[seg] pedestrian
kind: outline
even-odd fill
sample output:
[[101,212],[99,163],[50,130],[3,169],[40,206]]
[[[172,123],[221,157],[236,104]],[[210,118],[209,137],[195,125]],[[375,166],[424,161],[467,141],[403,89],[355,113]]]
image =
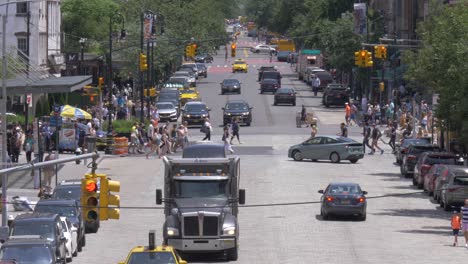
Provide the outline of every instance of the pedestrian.
[[13,163],[18,163],[21,149],[22,141],[22,135],[21,131],[19,127],[15,127],[12,135],[11,144],[12,149],[11,154],[11,159]]
[[138,124],[139,123],[135,122],[131,129],[131,135],[130,137],[131,141],[129,149],[129,153],[131,153],[135,154],[137,149],[139,152],[139,148],[138,129]]
[[26,136],[26,138],[24,146],[26,154],[26,159],[28,163],[30,163],[32,159],[31,159],[33,151],[34,151],[34,144],[35,142],[33,137],[31,133],[28,133]]
[[233,144],[232,142],[234,138],[235,136],[240,144],[242,144],[240,140],[239,134],[239,130],[240,126],[239,126],[237,118],[233,118],[231,126],[232,131],[232,135],[230,141],[231,146]]
[[368,122],[365,122],[365,124],[363,128],[363,134],[362,132],[363,138],[363,143],[364,153],[365,151],[366,146],[371,149],[373,148],[371,147],[373,146],[369,145],[369,141],[371,134],[371,129]]
[[187,146],[189,143],[189,137],[188,122],[186,121],[183,122],[184,130],[184,146]]
[[318,131],[317,127],[314,123],[312,126],[311,124],[311,138],[313,138],[317,135]]
[[314,76],[314,78],[312,82],[313,92],[314,92],[314,96],[317,96],[318,91],[321,84],[320,78],[318,76]]
[[340,133],[337,133],[338,136],[344,137],[348,137],[348,131],[347,127],[345,123],[341,123],[340,126]]
[[222,140],[224,143],[225,151],[228,152],[228,150],[230,154],[233,154],[234,152],[230,143],[229,136],[229,127],[227,124],[225,127],[224,125],[223,132]]
[[396,136],[396,127],[392,124],[394,123],[391,123],[389,124],[391,129],[390,134],[390,139],[389,144],[392,149],[392,153],[394,154],[396,150],[395,148]]
[[306,107],[305,109],[305,105],[302,105],[301,112],[301,123],[305,123],[307,112]]
[[[53,165],[48,165],[43,168],[44,178],[46,185],[47,186],[51,187],[52,185],[52,179],[54,175],[55,177],[55,170]],[[47,156],[44,158],[44,162],[49,161],[51,161],[55,159],[55,154],[53,153],[49,150]]]
[[456,211],[453,211],[453,214],[451,218],[451,226],[454,239],[453,245],[454,247],[458,245],[458,237],[459,231],[461,227],[461,221],[462,221],[460,213]]
[[201,132],[205,133],[205,137],[201,140],[203,141],[206,140],[211,141],[211,137],[212,127],[209,121],[209,118],[205,118],[205,121],[201,128]]
[[348,102],[346,102],[345,105],[345,121],[347,126],[351,125],[350,124],[351,112],[351,108]]
[[173,124],[172,129],[170,131],[170,136],[171,148],[170,146],[171,151],[175,153],[176,152],[177,138],[177,124]]
[[461,224],[461,228],[465,238],[465,246],[468,250],[468,199],[465,199],[465,202],[463,207],[461,207],[461,213],[462,217]]
[[185,137],[185,130],[183,125],[180,125],[177,129],[176,131],[177,135],[176,139],[176,143],[174,147],[174,151],[175,153],[178,147],[179,149],[179,146],[182,150],[184,149]]
[[351,103],[350,109],[351,107],[350,114],[350,126],[354,126],[353,125],[354,122],[354,125],[358,125],[356,119],[356,115],[358,111],[358,110],[355,104],[353,103]]
[[374,123],[372,124],[373,128],[371,136],[372,140],[372,145],[371,143],[372,151],[368,154],[372,155],[376,152],[375,151],[376,148],[380,150],[382,155],[384,152],[385,151],[378,146],[378,142],[381,137],[381,132],[378,127],[377,127],[375,123]]

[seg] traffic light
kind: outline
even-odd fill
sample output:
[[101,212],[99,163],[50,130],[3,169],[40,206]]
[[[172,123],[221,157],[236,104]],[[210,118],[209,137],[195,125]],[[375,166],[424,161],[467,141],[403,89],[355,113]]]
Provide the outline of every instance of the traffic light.
[[139,60],[139,65],[140,71],[144,71],[148,70],[147,57],[144,53],[140,53]]
[[185,55],[187,59],[193,56],[191,56],[192,52],[192,47],[191,45],[187,45],[185,48]]
[[195,56],[197,53],[197,44],[192,44],[192,48],[191,53],[192,57],[196,57]]
[[81,204],[83,211],[83,216],[86,221],[93,221],[97,220],[99,216],[98,213],[98,201],[99,197],[98,190],[98,178],[96,174],[86,174],[84,179],[82,179],[81,186]]
[[380,47],[382,46],[374,46],[374,54],[375,58],[382,58],[382,55]]
[[236,57],[236,44],[233,43],[231,46],[231,57]]
[[365,63],[365,67],[372,67],[373,65],[372,57],[372,53],[368,51],[364,51],[366,52]]
[[385,88],[385,83],[384,82],[380,82],[379,84],[379,88],[380,92],[384,92]]
[[[150,88],[148,89],[144,89],[144,96],[148,96],[155,97],[156,95],[156,88]],[[148,93],[149,90],[149,95]]]
[[381,46],[379,47],[380,53],[380,58],[382,59],[386,59],[387,57],[387,48],[385,46]]
[[355,63],[353,63],[357,66],[360,66],[361,63],[359,62],[361,61],[360,56],[360,51],[357,51],[354,53],[355,57]]
[[100,200],[99,218],[100,220],[119,219],[120,215],[120,210],[117,208],[120,207],[120,199],[119,195],[112,194],[111,192],[120,192],[120,181],[113,181],[108,178],[104,173],[98,176],[101,178],[100,185],[100,191],[99,202]]
[[103,77],[99,77],[98,80],[98,85],[101,90],[104,85],[104,78]]
[[359,53],[359,67],[366,67],[366,59],[367,51],[365,50],[360,50]]

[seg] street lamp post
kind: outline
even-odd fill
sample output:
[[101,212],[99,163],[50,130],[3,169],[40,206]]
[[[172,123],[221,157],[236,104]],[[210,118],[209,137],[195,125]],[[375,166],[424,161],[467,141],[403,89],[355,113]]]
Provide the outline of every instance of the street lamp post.
[[84,66],[83,68],[84,60],[84,50],[85,44],[87,40],[86,38],[80,38],[79,43],[80,43],[81,51],[79,72],[80,75],[84,75],[85,73]]
[[124,38],[126,34],[125,35],[124,22],[124,17],[119,13],[114,13],[110,15],[109,30],[109,52],[107,57],[108,59],[108,103],[109,107],[108,112],[108,122],[107,139],[107,143],[105,153],[108,154],[112,154],[112,147],[111,149],[113,135],[112,120],[113,104],[112,100],[113,86],[113,80],[112,57],[112,49],[113,27],[113,22],[122,22],[122,28],[120,32],[120,38]]

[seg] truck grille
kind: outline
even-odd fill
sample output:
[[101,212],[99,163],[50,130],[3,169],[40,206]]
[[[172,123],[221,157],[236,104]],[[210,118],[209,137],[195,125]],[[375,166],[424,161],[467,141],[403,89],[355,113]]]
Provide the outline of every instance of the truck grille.
[[184,230],[183,232],[184,236],[192,237],[213,236],[218,236],[218,230],[219,220],[218,222],[219,217],[217,216],[200,214],[196,216],[183,216],[183,226]]

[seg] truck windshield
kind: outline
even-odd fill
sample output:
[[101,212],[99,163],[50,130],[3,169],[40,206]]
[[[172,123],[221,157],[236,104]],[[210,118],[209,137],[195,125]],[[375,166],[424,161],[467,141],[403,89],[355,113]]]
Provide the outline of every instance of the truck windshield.
[[175,182],[175,198],[221,198],[226,197],[226,191],[227,180],[200,181],[193,181],[181,180]]

